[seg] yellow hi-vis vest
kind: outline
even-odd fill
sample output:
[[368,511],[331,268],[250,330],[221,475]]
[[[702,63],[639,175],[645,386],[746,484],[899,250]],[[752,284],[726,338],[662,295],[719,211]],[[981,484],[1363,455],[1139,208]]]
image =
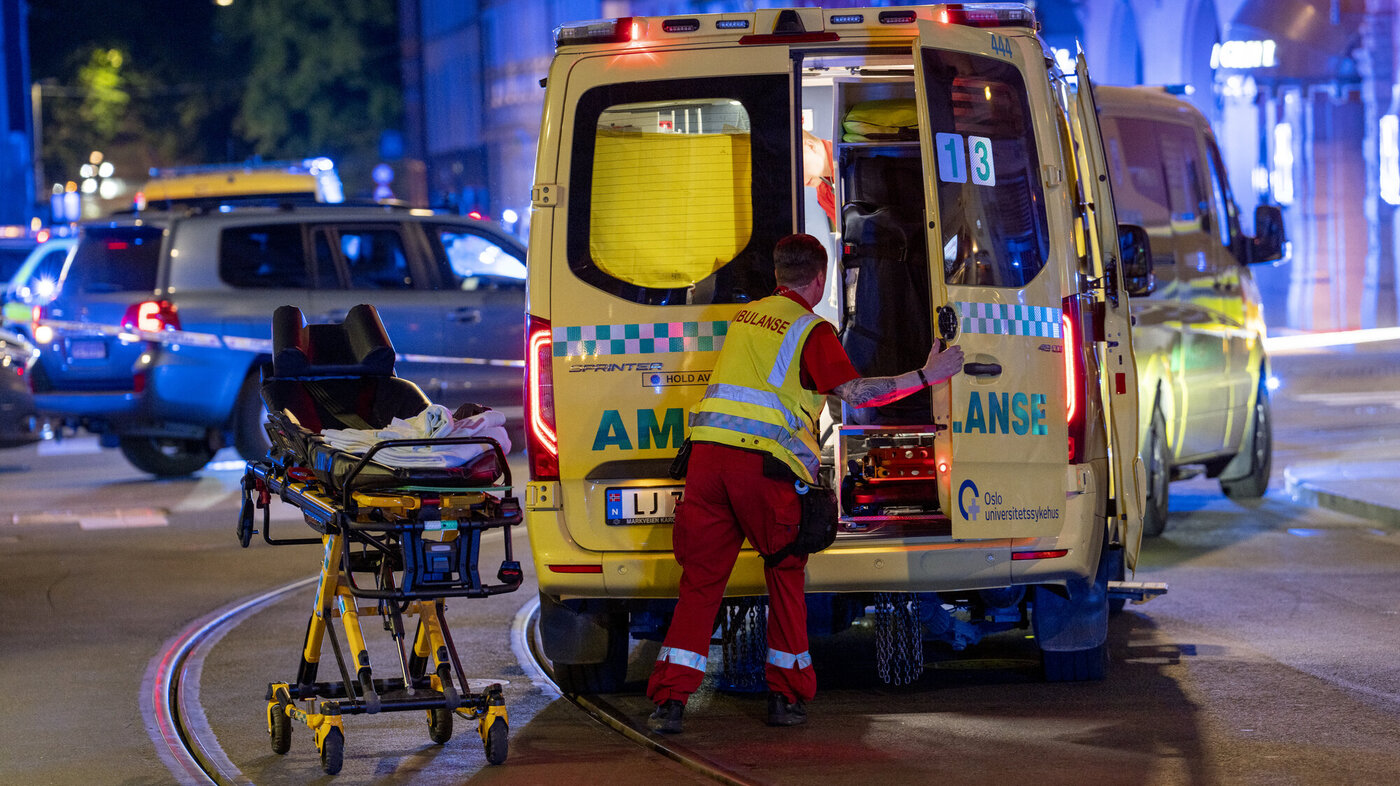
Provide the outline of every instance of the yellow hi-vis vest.
[[763,298],[742,310],[731,320],[706,393],[690,414],[691,439],[766,452],[783,461],[804,481],[814,483],[819,467],[818,423],[824,396],[805,389],[800,382],[801,353],[806,337],[822,319],[784,295]]

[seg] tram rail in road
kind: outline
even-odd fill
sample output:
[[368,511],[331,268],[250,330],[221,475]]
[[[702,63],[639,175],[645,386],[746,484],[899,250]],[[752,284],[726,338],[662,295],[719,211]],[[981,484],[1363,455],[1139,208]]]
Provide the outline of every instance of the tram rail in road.
[[[165,644],[149,665],[141,688],[141,710],[154,744],[165,765],[181,784],[249,785],[253,783],[223,751],[208,724],[200,700],[199,687],[205,656],[229,631],[265,607],[315,582],[318,577],[312,576],[237,602],[197,619]],[[511,635],[513,653],[536,687],[566,700],[634,744],[671,759],[694,772],[719,783],[742,786],[753,783],[670,738],[662,739],[638,726],[628,714],[600,695],[566,694],[554,683],[552,666],[542,652],[537,634],[539,602],[534,596],[515,615]]]
[[166,643],[149,667],[143,680],[140,702],[143,716],[159,754],[173,774],[183,783],[251,784],[227,757],[214,739],[198,703],[198,689],[204,654],[231,629],[264,606],[316,581],[317,576],[311,576],[220,609],[194,622]]
[[730,770],[686,747],[674,737],[662,738],[639,727],[628,714],[608,701],[605,697],[592,694],[569,694],[561,692],[554,681],[552,666],[544,655],[537,635],[539,618],[539,599],[535,596],[518,612],[512,631],[513,647],[522,666],[547,680],[554,691],[601,723],[635,744],[655,752],[717,782],[734,786],[746,786],[754,782],[744,779]]

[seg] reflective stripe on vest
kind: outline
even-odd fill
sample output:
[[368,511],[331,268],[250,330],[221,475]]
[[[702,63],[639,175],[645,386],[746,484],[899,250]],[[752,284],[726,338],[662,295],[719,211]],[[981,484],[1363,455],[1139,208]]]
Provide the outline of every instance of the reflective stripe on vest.
[[697,412],[691,414],[689,422],[692,430],[702,427],[708,427],[746,434],[771,440],[792,454],[808,470],[811,478],[816,478],[819,470],[819,457],[798,437],[778,425],[731,414],[711,412]]
[[803,426],[800,419],[784,406],[780,398],[773,392],[736,385],[720,384],[712,384],[707,387],[705,397],[720,399],[770,408],[781,414],[788,424],[789,429],[795,431]]
[[818,476],[820,448],[816,428],[824,397],[803,387],[800,374],[802,349],[813,328],[823,320],[802,305],[780,294],[758,301],[739,313],[731,323],[704,398],[693,408],[689,421],[692,439],[769,453],[787,465],[799,478],[810,482]]
[[794,321],[784,337],[771,371],[768,377],[768,382],[775,387],[779,387],[783,384],[792,363],[800,352],[808,327],[814,325],[820,318],[813,314],[808,314]]
[[811,654],[807,651],[798,654],[794,654],[776,650],[768,649],[767,663],[779,668],[792,669],[810,668],[812,664]]
[[707,667],[707,657],[698,653],[678,648],[668,647],[662,647],[657,658],[657,662],[666,662],[704,672]]

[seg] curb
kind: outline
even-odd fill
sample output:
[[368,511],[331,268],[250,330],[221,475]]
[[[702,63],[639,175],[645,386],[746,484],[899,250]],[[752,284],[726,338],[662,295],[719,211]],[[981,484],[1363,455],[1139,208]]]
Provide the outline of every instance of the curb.
[[1295,502],[1355,516],[1400,529],[1400,510],[1395,507],[1359,499],[1326,490],[1309,480],[1300,478],[1296,475],[1293,466],[1284,469],[1285,490]]

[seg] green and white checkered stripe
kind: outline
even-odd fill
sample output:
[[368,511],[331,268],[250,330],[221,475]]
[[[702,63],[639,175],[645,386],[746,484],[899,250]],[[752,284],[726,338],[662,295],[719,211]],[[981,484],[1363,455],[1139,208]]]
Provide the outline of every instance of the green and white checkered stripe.
[[705,351],[718,351],[721,347],[728,328],[728,321],[706,321],[557,327],[553,329],[553,356],[558,357],[577,357]]
[[958,302],[957,306],[961,319],[962,333],[1057,338],[1062,336],[1062,310],[1058,308],[1007,304]]

